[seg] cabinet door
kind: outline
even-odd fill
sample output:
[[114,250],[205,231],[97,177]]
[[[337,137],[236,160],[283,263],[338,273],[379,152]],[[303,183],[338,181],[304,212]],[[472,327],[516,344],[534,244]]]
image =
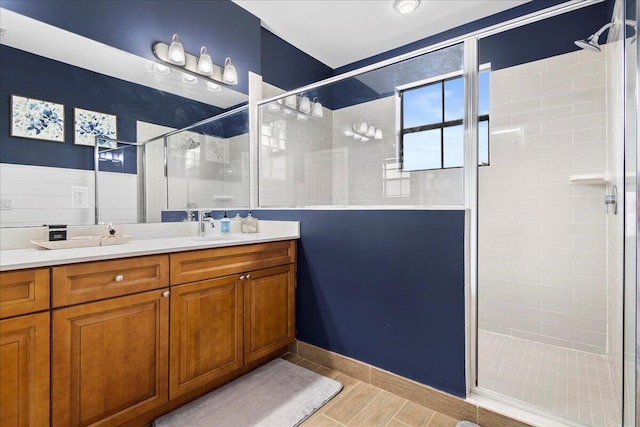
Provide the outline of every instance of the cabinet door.
[[245,364],[256,360],[293,342],[295,338],[295,275],[294,264],[249,272],[244,281],[245,293]]
[[171,294],[171,308],[170,391],[171,399],[210,382],[243,367],[243,291],[242,284],[237,275],[173,287]]
[[52,417],[54,426],[85,426],[93,423],[117,425],[168,401],[168,319],[169,299],[164,297],[161,290],[148,292],[55,310],[53,314]]
[[49,312],[44,312],[0,321],[0,426],[4,427],[15,426],[49,426],[49,393],[50,317]]

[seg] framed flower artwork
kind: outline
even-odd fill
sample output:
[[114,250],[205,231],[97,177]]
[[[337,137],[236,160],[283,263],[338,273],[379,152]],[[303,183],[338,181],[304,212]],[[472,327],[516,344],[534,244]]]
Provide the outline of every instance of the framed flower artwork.
[[11,97],[11,136],[24,138],[35,139],[64,143],[64,105],[42,100],[13,95]]
[[[112,139],[117,139],[117,125],[116,116],[112,115],[78,108],[74,108],[75,141],[73,142],[77,145],[95,146],[96,137],[103,136]],[[104,140],[99,140],[99,146],[107,148],[116,148],[118,144],[114,141]]]

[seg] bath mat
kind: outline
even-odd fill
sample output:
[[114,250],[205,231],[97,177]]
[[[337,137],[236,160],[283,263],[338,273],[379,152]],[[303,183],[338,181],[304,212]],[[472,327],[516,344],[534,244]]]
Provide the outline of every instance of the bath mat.
[[469,421],[459,421],[456,425],[456,427],[480,427],[479,425]]
[[276,427],[297,426],[338,393],[342,388],[342,384],[282,359],[275,359],[267,364],[155,420],[153,427],[208,427],[221,426],[228,427],[271,426]]

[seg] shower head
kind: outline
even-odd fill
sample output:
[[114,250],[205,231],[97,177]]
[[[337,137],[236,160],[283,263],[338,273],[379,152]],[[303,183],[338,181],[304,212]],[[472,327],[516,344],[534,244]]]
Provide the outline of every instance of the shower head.
[[597,37],[595,34],[586,39],[578,40],[574,41],[575,45],[581,48],[582,49],[589,50],[595,52],[599,52],[601,51],[600,47],[598,43]]
[[197,148],[200,146],[200,142],[198,141],[196,141],[191,138],[189,138],[188,145],[186,149],[190,150],[193,149]]

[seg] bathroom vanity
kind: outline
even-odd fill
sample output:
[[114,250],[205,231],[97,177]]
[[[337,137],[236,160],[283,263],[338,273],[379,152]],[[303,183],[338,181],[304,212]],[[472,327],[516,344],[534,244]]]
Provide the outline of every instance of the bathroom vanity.
[[0,409],[3,425],[63,426],[96,425],[145,425],[155,418],[285,353],[295,338],[295,309],[296,231],[270,234],[239,235],[237,239],[201,240],[185,237],[133,241],[119,248],[109,247],[54,251],[23,249],[0,251],[0,355],[2,360]]

